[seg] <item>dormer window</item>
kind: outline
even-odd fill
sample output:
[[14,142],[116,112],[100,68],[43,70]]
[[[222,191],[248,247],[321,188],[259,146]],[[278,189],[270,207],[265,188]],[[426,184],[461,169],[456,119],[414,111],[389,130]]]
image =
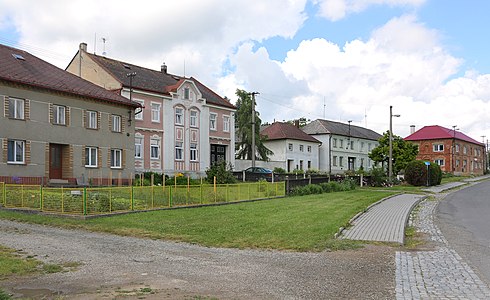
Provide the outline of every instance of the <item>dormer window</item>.
[[190,92],[189,88],[184,88],[184,92],[183,97],[185,100],[189,100],[190,98]]

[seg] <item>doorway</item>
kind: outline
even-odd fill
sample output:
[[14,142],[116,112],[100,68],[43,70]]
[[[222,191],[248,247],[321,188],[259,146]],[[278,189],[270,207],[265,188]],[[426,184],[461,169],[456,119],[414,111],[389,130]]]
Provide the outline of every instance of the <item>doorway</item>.
[[57,144],[50,144],[49,149],[49,178],[52,179],[61,179],[63,178],[62,169],[62,159],[63,145]]

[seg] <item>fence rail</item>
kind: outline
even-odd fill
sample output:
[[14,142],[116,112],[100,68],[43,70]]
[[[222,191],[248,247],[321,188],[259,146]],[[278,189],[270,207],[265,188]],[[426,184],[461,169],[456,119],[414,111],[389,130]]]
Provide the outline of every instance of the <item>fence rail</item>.
[[285,182],[280,182],[271,183],[267,182],[214,185],[209,184],[182,186],[144,186],[93,188],[88,187],[80,188],[49,188],[38,185],[29,185],[7,184],[0,182],[0,203],[7,208],[21,208],[65,214],[84,215],[93,215],[129,211],[138,211],[155,209],[218,203],[234,202],[266,198],[285,197]]

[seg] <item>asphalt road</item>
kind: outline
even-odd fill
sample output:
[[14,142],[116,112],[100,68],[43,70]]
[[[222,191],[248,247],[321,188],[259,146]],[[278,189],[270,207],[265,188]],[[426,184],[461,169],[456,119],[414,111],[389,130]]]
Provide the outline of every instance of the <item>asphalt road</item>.
[[480,276],[481,279],[490,285],[490,185],[490,181],[485,181],[470,187],[466,188],[448,195],[444,200],[440,202],[435,216],[436,222],[449,243],[473,268]]

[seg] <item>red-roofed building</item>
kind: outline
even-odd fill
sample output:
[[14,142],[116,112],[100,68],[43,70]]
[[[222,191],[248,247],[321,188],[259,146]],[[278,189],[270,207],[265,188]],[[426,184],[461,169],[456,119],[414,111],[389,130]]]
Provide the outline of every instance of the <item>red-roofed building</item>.
[[416,144],[419,148],[419,153],[416,159],[430,161],[438,164],[443,172],[452,173],[456,175],[483,175],[486,163],[485,160],[485,147],[483,143],[477,141],[461,132],[454,129],[450,129],[437,125],[432,126],[426,126],[406,137],[405,140]]
[[269,157],[271,161],[280,161],[284,162],[283,168],[288,172],[292,172],[295,170],[305,170],[312,169],[319,170],[319,147],[322,143],[315,138],[307,134],[297,127],[289,123],[276,122],[261,131],[261,135],[267,136],[267,141],[263,144],[275,154]]

